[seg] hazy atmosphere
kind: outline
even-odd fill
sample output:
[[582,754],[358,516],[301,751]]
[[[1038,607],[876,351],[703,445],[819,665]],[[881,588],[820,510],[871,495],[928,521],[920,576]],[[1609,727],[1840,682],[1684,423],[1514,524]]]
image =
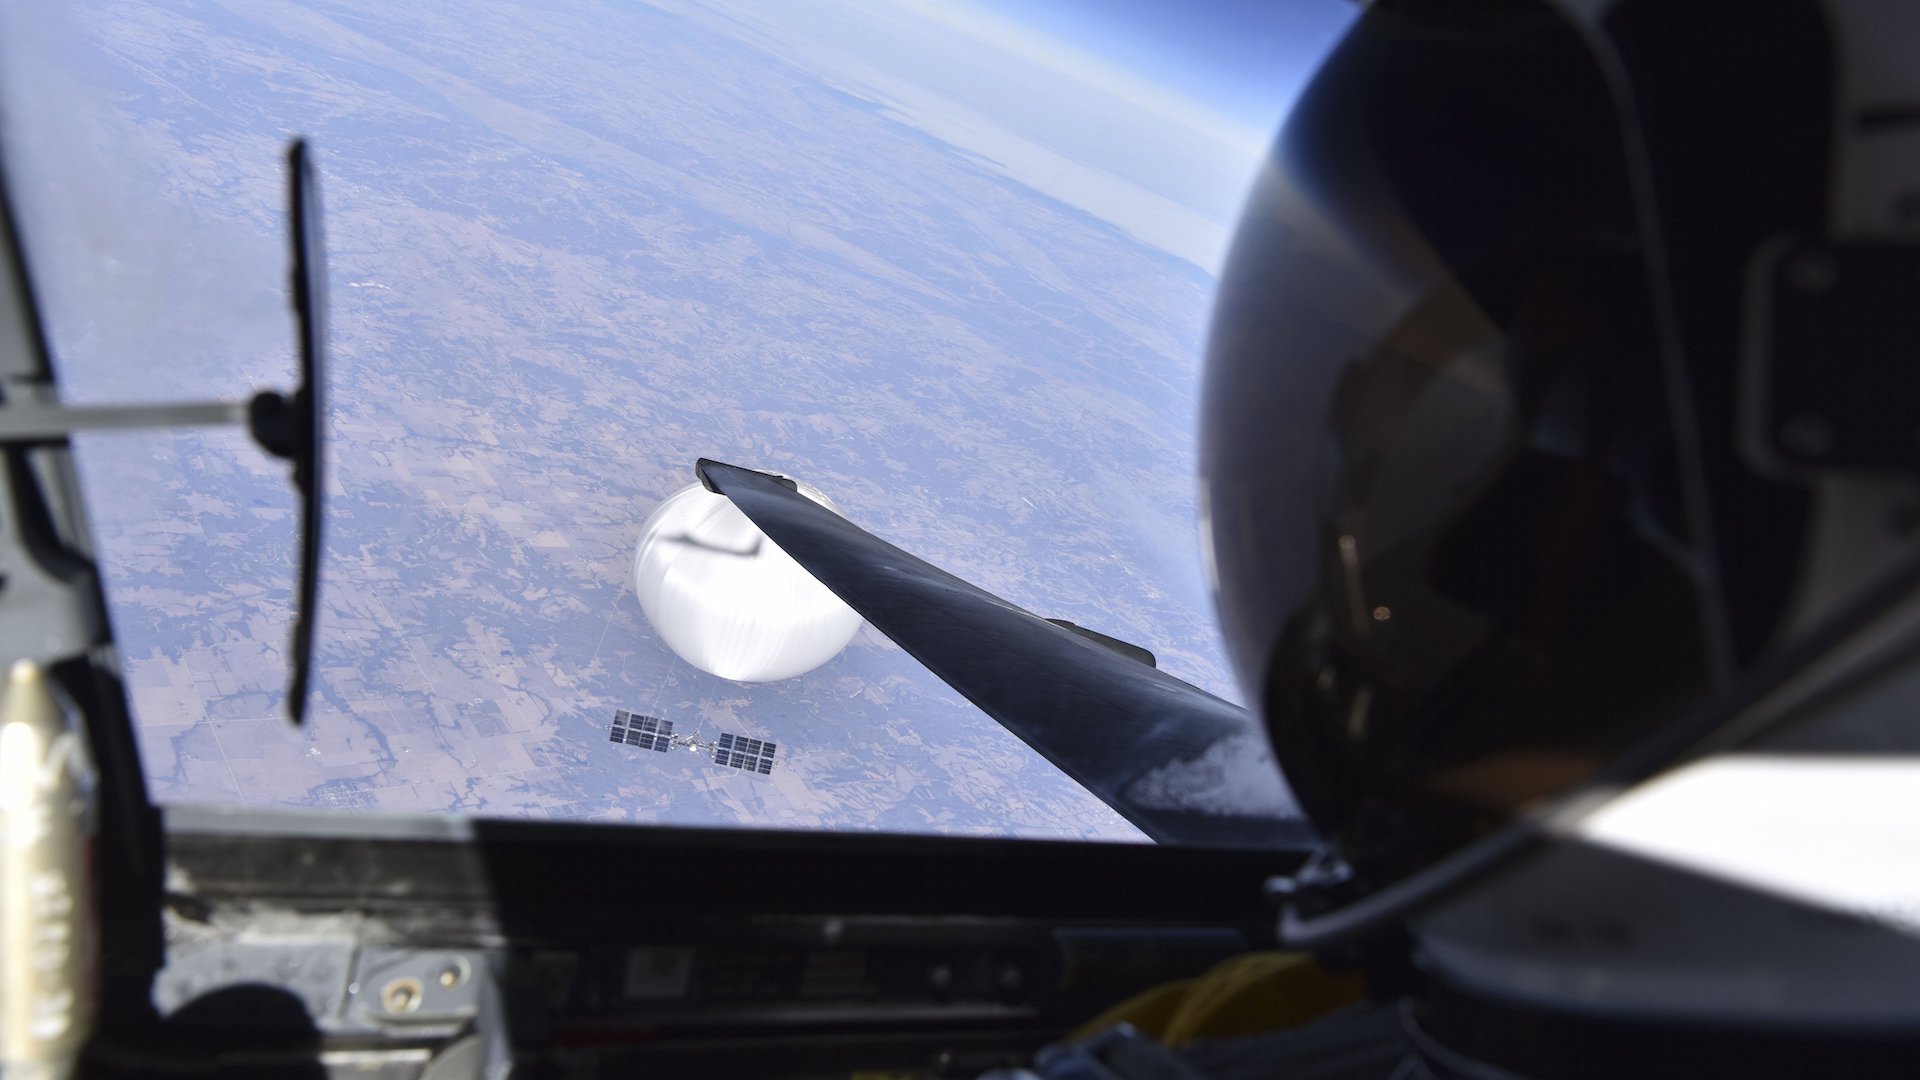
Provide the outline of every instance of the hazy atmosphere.
[[[630,576],[640,525],[703,456],[802,477],[863,527],[1027,608],[1145,645],[1171,674],[1231,697],[1194,546],[1193,427],[1207,303],[1239,202],[1263,151],[1253,96],[1279,115],[1292,82],[1272,80],[1211,111],[1209,81],[1094,49],[1126,28],[1064,46],[1066,6],[1025,27],[1005,11],[912,2],[417,4],[235,0],[155,4],[88,0],[58,18],[10,11],[5,23],[6,164],[69,400],[235,397],[293,382],[285,286],[283,144],[297,132],[313,140],[325,207],[333,311],[327,535],[312,714],[303,731],[285,723],[281,697],[298,519],[284,469],[236,430],[87,438],[81,460],[151,787],[160,802],[245,803],[670,823],[1135,839],[1139,833],[868,627],[818,670],[783,682],[736,685],[678,662],[641,616]],[[607,741],[616,708],[669,718],[683,731],[777,741],[781,766],[763,777]],[[1350,13],[1331,4],[1315,39],[1283,51],[1296,69]]]

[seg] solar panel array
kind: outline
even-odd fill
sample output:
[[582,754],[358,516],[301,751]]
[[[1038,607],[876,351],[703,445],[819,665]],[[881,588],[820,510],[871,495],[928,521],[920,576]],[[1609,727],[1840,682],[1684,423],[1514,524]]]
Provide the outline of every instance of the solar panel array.
[[716,763],[764,775],[770,774],[776,747],[776,743],[721,732],[712,758]]
[[610,741],[662,752],[670,749],[673,730],[673,721],[631,713],[625,710],[616,710],[610,732]]

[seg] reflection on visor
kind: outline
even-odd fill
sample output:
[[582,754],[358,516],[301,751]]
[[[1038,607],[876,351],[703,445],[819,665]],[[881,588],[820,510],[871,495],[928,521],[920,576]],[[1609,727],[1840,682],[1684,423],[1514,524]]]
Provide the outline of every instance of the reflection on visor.
[[1635,208],[1610,98],[1581,41],[1558,19],[1453,20],[1444,39],[1420,36],[1424,14],[1374,8],[1330,60],[1298,107],[1250,203],[1223,282],[1209,347],[1203,468],[1222,619],[1250,700],[1262,702],[1282,768],[1304,807],[1356,862],[1432,858],[1538,799],[1569,789],[1706,690],[1702,582],[1681,508],[1680,466]]

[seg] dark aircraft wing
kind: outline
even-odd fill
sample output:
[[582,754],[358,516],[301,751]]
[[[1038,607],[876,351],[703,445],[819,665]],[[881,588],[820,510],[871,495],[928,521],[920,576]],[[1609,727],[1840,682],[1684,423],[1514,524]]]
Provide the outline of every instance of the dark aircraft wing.
[[1159,671],[1138,657],[1031,614],[879,539],[801,494],[784,478],[703,459],[696,469],[705,486],[730,498],[765,534],[858,612],[931,671],[1155,840],[1168,843],[1305,848],[1312,835],[1287,794],[1264,738],[1246,711]]

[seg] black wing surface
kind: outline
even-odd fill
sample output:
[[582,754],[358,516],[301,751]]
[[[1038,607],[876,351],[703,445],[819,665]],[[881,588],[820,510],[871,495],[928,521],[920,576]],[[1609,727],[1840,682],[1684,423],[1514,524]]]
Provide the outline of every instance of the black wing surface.
[[696,469],[707,488],[727,496],[777,545],[929,670],[1159,843],[1306,848],[1313,838],[1272,763],[1264,735],[1248,712],[1072,629],[1051,623],[893,546],[804,496],[785,478],[702,459]]

